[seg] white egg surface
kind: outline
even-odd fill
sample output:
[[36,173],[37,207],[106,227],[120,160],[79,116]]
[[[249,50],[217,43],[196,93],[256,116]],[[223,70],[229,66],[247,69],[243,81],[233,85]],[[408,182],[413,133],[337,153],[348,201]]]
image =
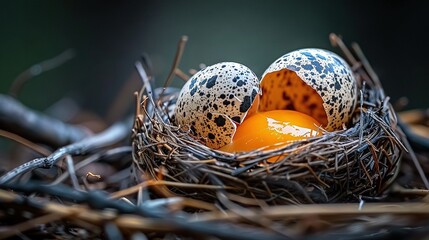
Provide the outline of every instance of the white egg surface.
[[222,62],[207,67],[201,70],[191,77],[182,88],[176,103],[176,107],[175,112],[176,122],[180,127],[189,129],[194,137],[210,148],[217,149],[231,142],[236,129],[236,125],[242,123],[252,106],[260,91],[258,78],[251,70],[242,64],[231,62]]
[[260,101],[259,110],[264,111],[284,109],[295,110],[310,115],[320,122],[326,130],[331,131],[339,129],[348,122],[355,109],[357,101],[357,87],[352,70],[348,65],[341,57],[334,53],[323,49],[308,48],[298,50],[285,54],[270,65],[263,75],[261,82],[262,95]]

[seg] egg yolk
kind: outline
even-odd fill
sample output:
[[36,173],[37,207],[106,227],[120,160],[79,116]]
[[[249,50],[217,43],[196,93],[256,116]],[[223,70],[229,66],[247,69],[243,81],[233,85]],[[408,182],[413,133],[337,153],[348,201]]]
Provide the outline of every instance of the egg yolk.
[[238,126],[231,143],[219,149],[220,150],[233,153],[238,152],[250,151],[264,147],[264,150],[270,150],[282,147],[295,141],[304,140],[308,138],[323,135],[320,128],[321,124],[310,116],[296,111],[288,110],[274,110],[272,111],[255,113],[244,120],[242,124]]

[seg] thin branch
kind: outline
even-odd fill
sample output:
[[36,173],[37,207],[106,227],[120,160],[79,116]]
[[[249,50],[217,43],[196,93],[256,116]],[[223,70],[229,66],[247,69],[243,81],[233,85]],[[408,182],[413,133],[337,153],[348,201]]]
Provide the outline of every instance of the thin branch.
[[[188,37],[186,36],[182,36],[177,47],[176,55],[174,59],[172,67],[166,81],[165,82],[163,88],[165,89],[170,83],[173,78],[176,74],[176,70],[178,67],[180,63],[185,47],[186,44],[188,40]],[[164,95],[163,94],[163,92],[161,92],[160,96]]]
[[79,184],[76,174],[76,173],[72,157],[70,155],[66,155],[65,160],[66,158],[67,168],[67,172],[69,173],[72,184],[75,190],[81,190]]
[[39,112],[30,109],[25,106],[14,98],[7,95],[0,94],[0,128],[4,130],[20,136],[33,142],[46,144],[55,148],[60,147],[80,140],[89,135],[89,130],[76,125],[68,124]]
[[73,49],[68,49],[57,56],[34,65],[29,68],[20,74],[18,76],[14,81],[10,89],[9,93],[13,96],[17,96],[20,91],[25,83],[26,83],[31,79],[47,71],[57,68],[71,59],[76,55]]
[[332,32],[329,36],[331,43],[334,47],[338,47],[342,50],[346,57],[348,59],[352,66],[354,66],[359,63],[358,62],[356,59],[345,44],[344,43],[340,37],[333,33]]
[[422,167],[418,159],[409,142],[407,138],[408,137],[405,137],[402,139],[403,143],[408,150],[408,153],[418,173],[426,188],[427,189],[429,190],[429,181],[427,177],[426,176],[425,172]]
[[129,133],[130,126],[129,121],[124,121],[115,124],[106,130],[102,132],[84,139],[75,143],[68,145],[57,150],[53,153],[47,157],[35,159],[21,165],[3,175],[0,179],[0,184],[6,183],[15,177],[31,170],[38,168],[49,168],[58,161],[67,155],[80,155],[96,149],[111,145],[120,141],[126,137]]
[[24,138],[18,135],[2,130],[0,130],[0,136],[10,139],[22,145],[27,147],[32,150],[40,154],[45,156],[49,156],[51,153],[51,151]]
[[245,213],[247,218],[255,218],[266,217],[272,219],[280,219],[301,218],[307,216],[318,216],[328,218],[330,217],[337,218],[341,216],[348,218],[352,216],[361,216],[385,214],[402,215],[406,215],[404,214],[427,216],[429,215],[429,203],[413,202],[407,202],[405,203],[366,203],[361,209],[357,203],[317,204],[287,205],[267,207],[262,210],[246,211],[241,213],[241,216],[230,210],[221,213],[217,212],[202,213],[194,215],[192,221],[219,221],[234,220],[242,218]]
[[178,67],[175,71],[175,74],[180,78],[185,81],[188,81],[190,77],[180,69]]

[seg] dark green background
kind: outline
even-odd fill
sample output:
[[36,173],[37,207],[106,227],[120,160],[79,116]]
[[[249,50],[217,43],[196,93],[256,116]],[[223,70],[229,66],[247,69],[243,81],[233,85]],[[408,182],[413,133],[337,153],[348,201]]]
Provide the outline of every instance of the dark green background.
[[[355,41],[359,43],[383,82],[386,92],[394,101],[403,96],[410,98],[409,108],[421,108],[429,106],[428,88],[429,48],[427,40],[424,36],[429,29],[428,6],[424,1],[387,1],[383,2],[367,1],[209,1],[161,1],[2,1],[0,9],[0,92],[6,93],[15,77],[31,65],[52,57],[72,47],[78,55],[63,66],[39,76],[25,86],[18,98],[32,108],[43,110],[64,96],[76,99],[84,108],[105,114],[118,90],[134,71],[134,62],[143,51],[150,53],[159,85],[163,82],[170,68],[179,37],[184,34],[190,37],[181,65],[181,69],[197,68],[199,63],[213,64],[220,61],[236,61],[248,66],[260,76],[268,65],[284,53],[298,48],[313,47],[332,49],[327,34],[334,32],[342,35],[347,43]],[[176,78],[174,83],[177,87],[183,83]]]

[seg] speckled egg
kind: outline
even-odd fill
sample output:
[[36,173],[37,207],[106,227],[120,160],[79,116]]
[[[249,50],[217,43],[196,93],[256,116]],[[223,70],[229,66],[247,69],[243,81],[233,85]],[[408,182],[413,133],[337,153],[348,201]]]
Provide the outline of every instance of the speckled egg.
[[357,101],[357,84],[351,69],[347,63],[341,57],[334,53],[326,50],[320,49],[309,48],[298,50],[285,54],[270,65],[263,75],[261,82],[262,95],[260,101],[259,110],[264,111],[286,109],[299,111],[309,115],[319,121],[326,130],[330,131],[342,129],[343,124],[347,123],[351,117],[355,109]]
[[246,116],[252,112],[256,112],[257,108],[257,103],[260,94],[259,81],[256,75],[247,67],[241,64],[232,62],[222,62],[202,69],[189,79],[183,87],[177,100],[175,112],[176,122],[182,128],[190,129],[191,134],[210,148],[217,149],[231,142],[236,129],[236,124],[241,124]]

